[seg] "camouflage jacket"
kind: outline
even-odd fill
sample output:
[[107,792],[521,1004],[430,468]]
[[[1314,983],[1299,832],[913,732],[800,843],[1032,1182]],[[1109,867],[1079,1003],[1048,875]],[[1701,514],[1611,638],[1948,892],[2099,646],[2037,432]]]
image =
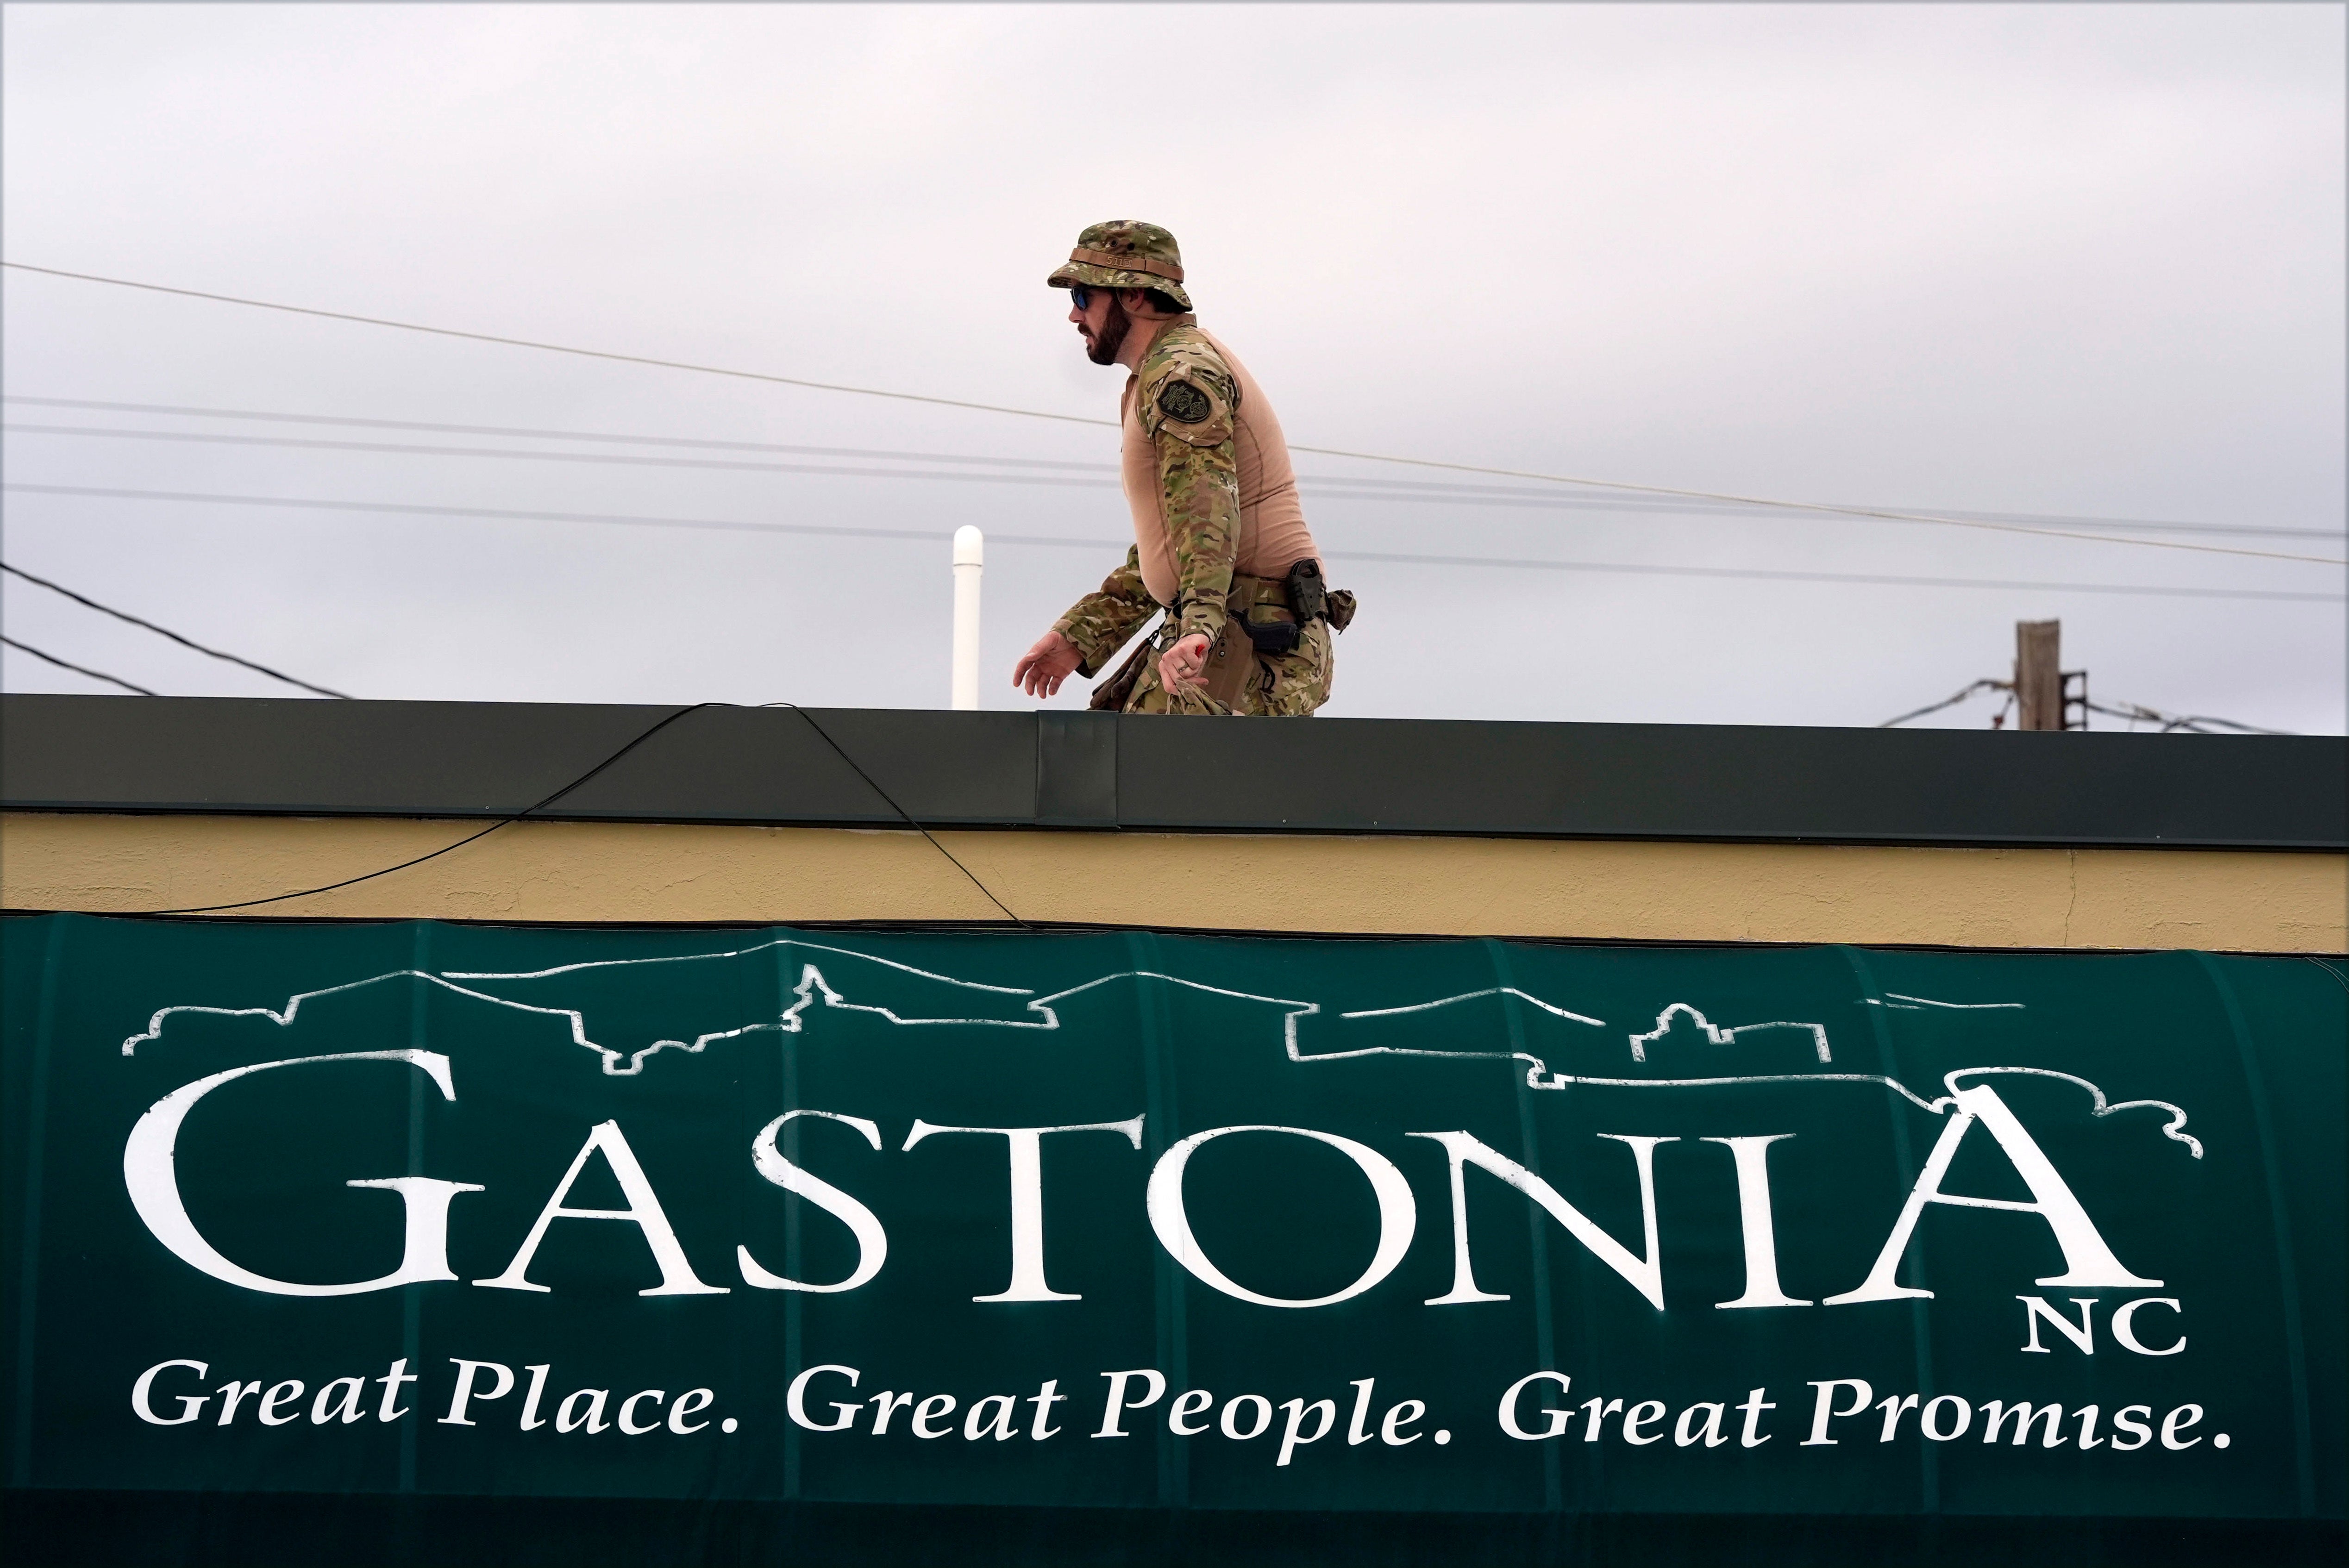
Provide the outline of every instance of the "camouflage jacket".
[[[1220,355],[1197,329],[1195,316],[1184,315],[1162,331],[1140,364],[1133,384],[1133,408],[1154,449],[1163,511],[1176,573],[1176,603],[1182,634],[1216,636],[1222,631],[1239,541],[1240,518],[1235,432],[1237,384]],[[1054,627],[1079,647],[1083,675],[1092,676],[1159,608],[1144,586],[1137,547],[1096,591],[1071,607]]]

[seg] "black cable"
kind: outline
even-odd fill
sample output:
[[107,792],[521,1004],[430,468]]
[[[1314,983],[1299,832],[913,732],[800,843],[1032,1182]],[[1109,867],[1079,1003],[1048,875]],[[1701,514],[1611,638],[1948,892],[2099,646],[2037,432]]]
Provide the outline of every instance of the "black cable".
[[258,663],[202,644],[167,628],[98,602],[49,580],[0,561],[0,571],[50,590],[88,607],[161,635],[176,643],[212,657],[234,664],[280,681],[332,698],[348,699],[350,695],[315,685]]
[[[1353,562],[1481,569],[1554,571],[1737,580],[1754,579],[1843,584],[1999,590],[2007,592],[2072,593],[2339,604],[2343,595],[2295,591],[2016,581],[1774,571],[1757,569],[1554,561],[1347,551],[1332,554],[1339,564]],[[883,539],[944,540],[945,531],[523,511],[10,482],[0,487],[9,492],[433,516]],[[1125,542],[989,532],[994,542],[1050,548],[1123,551]]]
[[[700,702],[672,711],[592,768],[531,806],[507,816],[456,841],[399,863],[327,884],[270,896],[217,905],[130,912],[135,916],[160,916],[217,913],[254,907],[317,895],[397,872],[453,851],[529,818],[589,782],[670,724],[699,709],[736,706],[720,702]],[[792,708],[875,794],[920,834],[1016,924],[1024,930],[1031,929],[864,769],[808,711],[791,702],[760,705]]]
[[788,701],[760,705],[765,707],[787,707],[799,714],[847,765],[894,810],[943,855],[1015,924],[1025,930],[1032,929],[1029,923],[1011,911],[986,884],[873,779],[806,709]]
[[455,851],[529,817],[590,781],[669,724],[700,708],[729,705],[698,702],[668,714],[600,762],[533,805],[494,822],[463,839],[403,862],[321,886],[264,897],[218,905],[149,911],[130,912],[139,915],[171,915],[212,913],[253,907],[323,893],[396,872]]
[[138,695],[154,696],[160,694],[120,678],[72,663],[14,638],[0,634],[0,643],[66,670],[119,686]]

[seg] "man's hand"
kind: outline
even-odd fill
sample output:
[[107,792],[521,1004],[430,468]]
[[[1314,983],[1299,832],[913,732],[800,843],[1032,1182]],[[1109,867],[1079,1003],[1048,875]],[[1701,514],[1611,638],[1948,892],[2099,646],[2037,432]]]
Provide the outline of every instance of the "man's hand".
[[1181,638],[1160,657],[1159,671],[1162,687],[1172,695],[1199,684],[1212,641],[1206,634],[1191,634]]
[[1055,629],[1045,633],[1016,664],[1011,683],[1030,696],[1048,698],[1056,694],[1069,675],[1074,672],[1081,662],[1081,655],[1073,643]]

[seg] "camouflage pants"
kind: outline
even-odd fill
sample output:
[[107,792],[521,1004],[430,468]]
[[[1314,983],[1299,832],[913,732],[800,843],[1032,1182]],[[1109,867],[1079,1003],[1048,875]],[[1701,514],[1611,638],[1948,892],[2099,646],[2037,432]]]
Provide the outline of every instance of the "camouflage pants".
[[1160,682],[1156,649],[1153,651],[1122,711],[1125,713],[1213,716],[1309,717],[1330,699],[1333,672],[1332,635],[1326,623],[1315,621],[1307,624],[1296,649],[1286,655],[1256,654],[1253,676],[1237,702],[1228,707],[1195,687],[1177,694],[1168,694]]

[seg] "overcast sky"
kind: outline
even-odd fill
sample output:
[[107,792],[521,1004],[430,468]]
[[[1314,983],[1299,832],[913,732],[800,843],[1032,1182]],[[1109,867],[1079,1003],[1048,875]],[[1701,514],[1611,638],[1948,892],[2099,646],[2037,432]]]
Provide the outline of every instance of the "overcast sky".
[[[2333,5],[162,6],[38,4],[5,8],[5,223],[8,261],[586,347],[1088,417],[1112,418],[1123,372],[1090,366],[1044,277],[1088,222],[1141,216],[1176,232],[1203,319],[1250,366],[1297,443],[1527,471],[1866,507],[2019,517],[2178,543],[2340,558],[2344,521],[2344,9]],[[306,680],[370,697],[945,707],[953,527],[988,529],[984,705],[1020,708],[1010,662],[1123,551],[1113,430],[469,343],[8,271],[4,276],[7,422],[221,439],[9,432],[7,483],[342,504],[6,493],[9,562]],[[1307,456],[1309,521],[1361,614],[1340,644],[1333,715],[1868,725],[2009,670],[2017,619],[2062,618],[2064,658],[2098,697],[2309,732],[2344,727],[2344,571],[2333,565],[1885,521],[1600,504],[1574,488]],[[285,689],[9,578],[10,636],[167,694],[266,694]],[[42,406],[30,397],[1008,459],[960,464]],[[1935,587],[1394,562],[1392,555],[1982,581],[2025,587]],[[463,515],[530,511],[891,532],[877,537]],[[107,690],[9,649],[6,690]],[[2121,585],[2315,598],[2123,595]],[[499,457],[259,443],[492,449]],[[1987,699],[1924,722],[1986,726]],[[1392,490],[1397,480],[1534,493]]]

